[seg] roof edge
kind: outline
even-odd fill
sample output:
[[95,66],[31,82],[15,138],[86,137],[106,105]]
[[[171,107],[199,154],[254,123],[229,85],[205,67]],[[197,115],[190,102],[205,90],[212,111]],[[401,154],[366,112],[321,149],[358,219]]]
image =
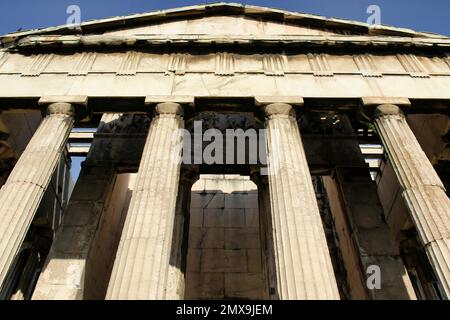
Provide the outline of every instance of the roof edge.
[[421,48],[443,48],[446,50],[450,48],[450,38],[442,38],[440,39],[428,38],[395,37],[375,36],[317,35],[313,36],[309,35],[304,36],[300,35],[268,36],[229,36],[225,37],[204,35],[165,36],[153,35],[121,36],[87,35],[38,36],[28,36],[21,39],[14,45],[9,48],[10,50],[36,48],[65,48],[88,47],[134,47],[163,46],[167,47],[168,45],[179,46],[230,45],[237,46],[253,45],[263,46],[278,47],[282,46],[293,47],[346,47],[350,46],[359,47],[403,47],[408,48],[412,47]]

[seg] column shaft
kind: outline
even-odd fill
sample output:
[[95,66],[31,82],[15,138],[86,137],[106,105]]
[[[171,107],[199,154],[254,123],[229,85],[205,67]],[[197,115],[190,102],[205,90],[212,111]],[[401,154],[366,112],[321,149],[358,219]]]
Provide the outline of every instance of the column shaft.
[[3,282],[16,255],[21,245],[40,203],[63,151],[74,122],[74,107],[67,103],[56,103],[49,106],[49,115],[44,118],[0,191],[0,286]]
[[318,208],[306,158],[292,106],[285,104],[272,104],[265,107],[265,111],[267,115],[266,128],[266,133],[268,156],[270,197],[271,203],[271,215],[277,277],[277,291],[280,299],[339,299],[339,295],[330,256],[320,215]]
[[174,103],[161,103],[156,108],[157,114],[152,121],[142,156],[136,182],[115,261],[107,295],[107,299],[167,299],[167,284],[173,282],[169,279],[169,274],[177,274],[169,271],[171,267],[170,262],[173,233],[175,222],[176,207],[180,170],[182,132],[183,122],[181,116],[181,106]]
[[383,105],[378,107],[375,123],[377,129],[403,191],[402,194],[413,222],[417,230],[419,239],[424,246],[433,268],[447,298],[450,298],[450,200],[447,196],[442,182],[425,154],[407,123],[405,117],[397,106],[391,105]]

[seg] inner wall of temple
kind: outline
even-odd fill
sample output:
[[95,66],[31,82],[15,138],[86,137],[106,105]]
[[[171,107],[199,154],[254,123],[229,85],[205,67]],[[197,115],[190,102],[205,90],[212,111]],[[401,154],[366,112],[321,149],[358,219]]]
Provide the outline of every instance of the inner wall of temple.
[[261,247],[259,224],[258,199],[257,187],[247,176],[233,175],[201,175],[199,180],[193,185],[191,197],[189,234],[185,291],[185,299],[268,299],[268,293],[265,276],[262,270]]

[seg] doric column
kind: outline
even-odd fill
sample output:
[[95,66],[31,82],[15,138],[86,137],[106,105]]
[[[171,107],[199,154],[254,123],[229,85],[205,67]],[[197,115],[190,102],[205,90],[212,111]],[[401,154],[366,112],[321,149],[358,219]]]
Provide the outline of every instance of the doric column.
[[375,116],[375,124],[382,141],[400,184],[403,190],[402,194],[418,233],[419,238],[423,245],[447,298],[450,298],[450,200],[445,193],[445,189],[441,181],[408,125],[404,115],[398,106],[385,104],[378,107]]
[[11,173],[0,191],[0,285],[2,284],[15,257],[21,245],[45,192],[66,144],[70,132],[74,124],[75,108],[73,104],[65,102],[47,104],[47,116],[43,119]]
[[156,114],[152,121],[142,156],[136,182],[117,253],[107,294],[107,299],[164,299],[168,297],[167,287],[172,281],[169,277],[171,267],[171,251],[175,220],[180,171],[182,135],[183,122],[181,105],[176,103],[161,103],[156,106]]
[[266,141],[268,153],[269,183],[271,207],[271,223],[273,231],[278,298],[283,299],[339,299],[339,295],[329,252],[307,162],[293,108],[289,104],[275,103],[263,107],[266,114]]

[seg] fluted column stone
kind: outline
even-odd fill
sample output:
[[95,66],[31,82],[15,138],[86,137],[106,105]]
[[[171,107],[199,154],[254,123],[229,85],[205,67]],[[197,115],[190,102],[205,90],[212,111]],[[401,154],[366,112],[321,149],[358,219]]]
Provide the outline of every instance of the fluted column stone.
[[0,191],[0,286],[4,282],[10,267],[22,243],[58,163],[74,123],[75,107],[70,103],[52,103],[47,106],[47,115],[42,121]]
[[167,289],[169,284],[174,282],[168,277],[179,274],[172,271],[171,249],[175,224],[175,220],[179,182],[181,158],[182,130],[183,126],[182,107],[176,103],[160,103],[155,108],[156,114],[152,121],[142,156],[130,205],[125,222],[107,293],[107,299],[157,299],[176,298]]
[[442,182],[418,142],[399,107],[392,105],[382,105],[377,108],[375,116],[375,124],[402,189],[402,195],[418,233],[418,237],[424,247],[431,264],[447,298],[450,298],[450,200],[447,196]]
[[268,153],[268,167],[271,210],[271,223],[273,231],[274,252],[278,298],[283,299],[340,299],[331,260],[310,174],[294,111],[291,105],[282,103],[274,103],[264,107],[266,117],[266,141]]

